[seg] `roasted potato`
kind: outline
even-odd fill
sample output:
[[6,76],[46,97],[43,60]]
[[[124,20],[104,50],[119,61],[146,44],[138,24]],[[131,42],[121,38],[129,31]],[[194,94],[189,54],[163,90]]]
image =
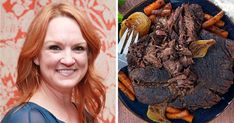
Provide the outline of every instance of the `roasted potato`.
[[148,16],[147,16],[142,12],[136,12],[132,14],[127,18],[128,19],[123,20],[121,24],[121,28],[119,34],[120,38],[121,37],[126,29],[127,28],[133,29],[138,32],[139,32],[139,35],[142,36],[147,34],[150,28],[151,24],[151,22]]

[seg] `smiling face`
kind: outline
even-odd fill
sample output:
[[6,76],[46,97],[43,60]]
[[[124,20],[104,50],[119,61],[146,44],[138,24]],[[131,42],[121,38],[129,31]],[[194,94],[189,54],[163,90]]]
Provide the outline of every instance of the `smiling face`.
[[75,85],[79,83],[86,73],[88,68],[88,48],[87,43],[82,34],[79,26],[76,21],[72,19],[67,17],[60,16],[55,18],[50,21],[48,27],[43,46],[41,50],[40,54],[34,61],[35,64],[39,65],[42,80],[46,83],[57,89],[72,89]]

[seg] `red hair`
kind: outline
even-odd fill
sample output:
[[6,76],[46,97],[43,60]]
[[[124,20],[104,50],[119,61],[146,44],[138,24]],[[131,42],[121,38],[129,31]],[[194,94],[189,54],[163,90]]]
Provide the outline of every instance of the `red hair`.
[[26,37],[26,41],[25,41],[20,54],[18,62],[18,75],[16,83],[18,89],[20,93],[20,103],[28,101],[35,92],[40,86],[40,81],[38,81],[38,66],[34,64],[33,59],[37,57],[39,54],[44,42],[44,40],[49,22],[54,18],[58,16],[65,16],[73,19],[77,22],[80,27],[83,36],[87,42],[89,51],[88,56],[88,63],[89,63],[87,72],[84,78],[74,87],[73,94],[72,98],[79,110],[78,116],[80,122],[84,122],[86,119],[85,113],[86,111],[96,120],[98,114],[104,106],[105,102],[105,87],[101,82],[101,78],[97,76],[94,70],[94,63],[100,51],[101,44],[99,39],[96,34],[95,29],[90,22],[83,12],[77,10],[74,6],[64,3],[60,3],[58,4],[52,4],[45,7],[43,9],[33,20],[30,26]]

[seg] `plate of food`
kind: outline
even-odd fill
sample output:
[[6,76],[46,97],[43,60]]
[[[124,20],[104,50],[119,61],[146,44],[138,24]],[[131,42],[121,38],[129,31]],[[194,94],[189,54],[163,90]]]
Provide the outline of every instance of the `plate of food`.
[[118,63],[119,73],[119,98],[127,108],[139,117],[148,122],[165,122],[180,123],[191,122],[195,123],[208,122],[216,117],[226,109],[233,99],[234,95],[233,73],[234,47],[234,34],[233,32],[234,26],[232,22],[219,7],[206,0],[147,0],[132,8],[125,16],[119,27],[119,37],[121,38],[126,29],[135,30],[139,35],[139,40],[128,47],[128,51],[126,55],[120,53]]

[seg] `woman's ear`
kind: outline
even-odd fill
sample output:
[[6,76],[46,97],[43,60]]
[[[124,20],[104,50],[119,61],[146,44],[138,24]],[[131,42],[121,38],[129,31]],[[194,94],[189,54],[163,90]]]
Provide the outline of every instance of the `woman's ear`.
[[37,56],[36,58],[34,58],[33,62],[37,65],[39,66],[40,64],[39,65],[39,60]]

